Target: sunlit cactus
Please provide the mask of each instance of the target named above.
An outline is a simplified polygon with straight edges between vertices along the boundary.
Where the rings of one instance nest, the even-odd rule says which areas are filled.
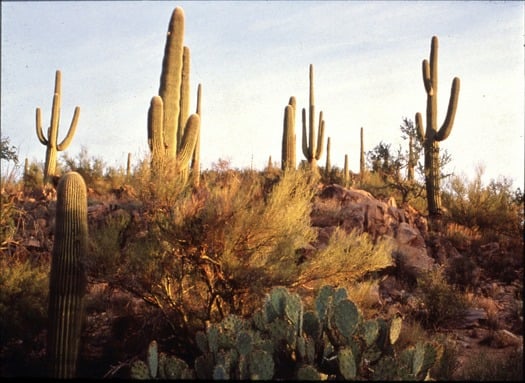
[[[282,149],[281,168],[283,171],[289,169],[296,169],[296,137],[295,126],[296,104],[295,97],[291,96],[288,104],[285,108],[283,126]]]
[[[331,156],[330,158],[331,142],[330,137],[327,138],[326,153],[326,159],[325,174],[328,176],[330,174],[331,170]]]
[[[420,113],[416,114],[415,119],[418,136],[423,144],[425,156],[424,166],[428,211],[430,216],[439,216],[442,209],[440,190],[440,177],[439,142],[444,140],[450,135],[453,125],[456,112],[460,87],[460,80],[457,76],[453,79],[447,112],[445,119],[441,127],[438,129],[437,113],[438,109],[437,99],[438,91],[438,38],[433,36],[431,42],[430,60],[423,60],[422,67],[424,87],[427,94],[426,125],[426,130],[423,126],[422,117]]]
[[[57,152],[66,150],[70,144],[72,140],[76,130],[80,113],[80,107],[76,106],[70,127],[65,137],[62,142],[58,143],[58,134],[60,117],[61,99],[61,72],[57,69],[55,79],[55,85],[52,108],[50,125],[47,131],[47,138],[44,134],[42,126],[41,108],[36,108],[36,131],[39,141],[46,146],[46,155],[44,173],[44,183],[49,182],[52,176],[56,175]]]
[[[310,84],[309,89],[309,102],[308,121],[305,107],[302,110],[302,151],[310,166],[313,171],[317,173],[317,161],[321,158],[323,151],[323,144],[325,128],[325,123],[323,119],[323,112],[319,112],[319,121],[317,127],[315,121],[314,83],[314,69],[312,64],[310,64],[309,71],[309,80]]]
[[[152,155],[152,163],[153,175],[157,174],[162,167],[166,170],[170,170],[184,182],[188,179],[190,167],[190,160],[194,157],[196,144],[199,140],[200,122],[199,112],[195,114],[190,115],[189,111],[190,103],[190,49],[184,45],[184,13],[181,7],[176,7],[173,12],[170,21],[166,41],[160,82],[159,95],[152,98],[150,111],[155,100],[156,116],[162,114],[161,124],[157,119],[148,118],[148,140]],[[155,98],[160,97],[162,104]],[[153,120],[157,125],[151,126]],[[163,109],[161,113],[158,109]]]
[[[364,130],[362,126],[360,129],[360,176],[361,182],[364,182],[366,175],[365,155],[364,146]]]
[[[84,297],[86,285],[86,277],[84,267],[88,251],[87,192],[85,183],[81,175],[75,172],[70,172],[62,176],[57,187],[56,223],[55,240],[52,253],[51,268],[49,283],[49,325],[47,351],[50,365],[50,375],[55,378],[75,378],[79,346],[84,310]]]

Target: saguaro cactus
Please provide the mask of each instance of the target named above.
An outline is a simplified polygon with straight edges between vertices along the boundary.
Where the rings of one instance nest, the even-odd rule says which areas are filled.
[[[70,144],[73,138],[77,125],[80,113],[80,107],[76,106],[71,124],[66,136],[62,142],[58,144],[58,133],[60,116],[61,100],[61,72],[57,69],[55,79],[55,85],[50,125],[47,132],[47,139],[44,135],[42,125],[41,109],[36,107],[36,131],[39,141],[46,146],[46,154],[44,174],[44,183],[48,182],[52,176],[56,174],[57,152],[65,150]]]
[[[425,90],[427,94],[426,127],[426,131],[423,127],[422,118],[420,113],[416,113],[415,119],[418,136],[423,144],[425,157],[424,166],[428,211],[430,216],[438,216],[441,211],[440,180],[439,142],[445,140],[449,135],[452,129],[456,112],[460,87],[460,80],[457,76],[453,79],[447,113],[443,124],[438,131],[437,126],[437,108],[438,72],[438,38],[433,36],[431,42],[430,60],[423,60],[422,67],[423,79]]]
[[[310,83],[309,92],[309,109],[308,128],[307,130],[306,113],[306,109],[302,108],[302,133],[303,131],[302,140],[302,151],[313,171],[317,172],[317,162],[322,155],[325,125],[323,118],[323,112],[320,110],[318,130],[315,125],[315,111],[314,92],[313,65],[310,63],[309,72],[309,79]]]
[[[331,170],[331,159],[330,155],[331,145],[331,141],[330,137],[327,138],[326,153],[326,161],[325,172],[327,176],[330,174]]]
[[[289,169],[296,169],[296,140],[295,125],[296,103],[296,98],[291,96],[288,104],[285,108],[283,126],[282,149],[281,167],[283,171]]]
[[[347,186],[350,181],[349,161],[348,155],[349,154],[345,154],[344,159],[343,180],[344,179],[345,186]]]
[[[360,178],[362,182],[364,181],[365,177],[366,167],[365,169],[365,164],[364,143],[364,130],[362,126],[360,129]]]
[[[410,182],[414,180],[415,170],[416,161],[415,156],[414,149],[413,136],[409,136],[409,148],[407,168],[407,180]]]
[[[200,117],[196,114],[189,115],[190,49],[183,45],[184,35],[184,13],[181,7],[175,7],[171,17],[166,42],[160,82],[159,95],[152,98],[148,120],[148,141],[152,155],[152,165],[155,174],[161,165],[170,167],[186,181],[189,171],[189,166],[199,134],[200,126]],[[152,114],[158,118],[162,114],[162,119],[152,119]],[[152,126],[153,120],[156,125]]]
[[[49,323],[47,353],[49,359],[51,376],[57,378],[71,378],[75,377],[83,313],[83,300],[85,292],[86,279],[83,265],[88,249],[87,196],[85,183],[81,175],[75,172],[68,172],[60,179],[57,188],[56,222],[55,239],[52,255],[49,291]]]

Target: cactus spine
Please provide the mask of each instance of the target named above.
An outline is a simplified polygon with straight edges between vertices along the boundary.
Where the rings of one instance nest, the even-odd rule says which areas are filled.
[[[306,113],[306,109],[302,108],[302,150],[305,157],[310,165],[312,171],[317,172],[317,162],[322,155],[325,124],[322,110],[319,114],[319,118],[318,129],[315,125],[315,113],[314,90],[314,78],[313,65],[310,63],[309,72],[309,104],[308,127],[307,129]]]
[[[62,142],[58,144],[58,133],[60,116],[61,100],[61,72],[57,69],[55,77],[55,85],[52,108],[50,125],[47,132],[47,139],[44,135],[42,125],[41,108],[36,108],[36,132],[39,140],[46,148],[46,154],[44,174],[44,183],[48,183],[50,179],[56,172],[57,152],[65,150],[70,144],[73,138],[77,125],[80,113],[80,107],[76,106],[71,124],[66,136]]]
[[[193,114],[189,116],[190,48],[183,46],[184,32],[184,13],[181,7],[175,7],[171,17],[166,42],[160,82],[159,96],[154,96],[151,101],[148,123],[148,140],[152,156],[152,166],[154,173],[159,171],[159,165],[165,165],[174,169],[184,182],[188,179],[189,165],[199,136],[200,124],[199,114]],[[158,121],[150,116],[162,114],[162,119]],[[161,103],[156,97],[160,97]],[[153,126],[152,122],[158,125]]]
[[[282,144],[282,156],[281,167],[283,171],[289,169],[296,169],[296,139],[295,126],[296,104],[296,98],[291,96],[288,104],[285,108],[284,115]]]
[[[60,180],[57,187],[56,229],[55,240],[52,255],[50,278],[49,303],[49,327],[47,349],[52,378],[73,378],[76,372],[76,368],[81,330],[83,311],[83,301],[86,283],[86,278],[83,264],[88,250],[87,195],[85,183],[81,175],[75,172],[68,172]]]
[[[437,107],[438,73],[438,38],[433,36],[431,42],[430,61],[425,59],[422,63],[422,69],[424,86],[427,94],[426,127],[426,131],[423,127],[422,118],[420,113],[416,113],[415,117],[418,136],[423,144],[425,156],[424,166],[427,197],[428,211],[430,216],[439,216],[441,211],[440,178],[439,142],[445,140],[449,135],[452,129],[456,112],[460,86],[460,80],[457,76],[453,79],[447,113],[443,124],[438,131],[437,126]]]

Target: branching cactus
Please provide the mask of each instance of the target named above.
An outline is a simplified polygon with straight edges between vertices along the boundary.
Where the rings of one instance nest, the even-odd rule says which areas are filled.
[[[282,144],[282,153],[281,168],[283,171],[289,169],[296,169],[296,139],[295,126],[296,104],[296,98],[291,96],[288,104],[285,108],[284,115]]]
[[[302,150],[305,157],[310,165],[311,169],[315,172],[317,172],[317,161],[321,158],[323,150],[323,144],[325,127],[325,123],[323,119],[323,112],[319,112],[319,120],[318,127],[316,127],[315,120],[314,84],[314,78],[313,65],[311,64],[309,68],[309,80],[310,84],[309,91],[309,104],[308,123],[307,125],[306,113],[306,109],[302,108]]]
[[[46,154],[44,174],[44,181],[45,183],[49,182],[50,178],[55,175],[56,171],[57,157],[57,152],[65,150],[70,144],[75,133],[80,113],[80,107],[76,106],[71,124],[66,136],[62,142],[58,143],[58,134],[60,117],[61,99],[61,72],[57,69],[55,79],[55,85],[52,108],[50,125],[47,131],[47,138],[45,137],[42,126],[41,108],[36,108],[36,132],[39,140],[46,148]]]
[[[157,174],[162,166],[172,170],[186,183],[188,177],[190,163],[199,137],[200,123],[199,113],[190,115],[189,111],[190,85],[190,49],[184,46],[184,13],[181,7],[175,7],[171,17],[166,42],[160,82],[159,96],[152,97],[149,116],[162,114],[162,120],[154,120],[157,125],[151,126],[153,118],[148,118],[148,141],[152,154],[152,164],[153,174]],[[155,98],[160,97],[162,104]],[[153,103],[156,110],[152,113]],[[158,110],[162,108],[162,113]]]
[[[450,135],[453,125],[456,112],[460,87],[460,79],[456,77],[453,79],[447,112],[445,119],[438,131],[437,113],[438,107],[437,101],[438,87],[438,38],[433,36],[431,42],[430,60],[423,60],[422,67],[424,87],[427,94],[426,125],[426,130],[424,129],[421,114],[417,113],[415,117],[418,136],[423,144],[425,156],[424,167],[427,197],[428,211],[430,216],[439,216],[441,212],[440,179],[439,142],[444,140]]]
[[[75,377],[83,313],[83,301],[85,292],[86,280],[85,272],[83,267],[88,248],[87,198],[86,185],[81,175],[75,172],[68,172],[60,180],[57,187],[56,226],[55,239],[52,255],[50,278],[49,305],[49,327],[47,348],[51,376],[57,378],[71,378]]]

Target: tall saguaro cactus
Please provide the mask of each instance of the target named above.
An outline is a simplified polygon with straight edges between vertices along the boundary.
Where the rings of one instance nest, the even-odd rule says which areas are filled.
[[[331,171],[331,152],[330,154],[331,148],[331,141],[330,137],[327,138],[326,153],[326,161],[325,172],[328,177]]]
[[[57,69],[55,77],[55,85],[52,108],[50,125],[47,131],[47,139],[45,136],[42,127],[41,109],[36,107],[36,132],[39,140],[46,148],[46,154],[44,174],[44,183],[48,182],[52,176],[56,174],[57,152],[65,150],[70,144],[73,138],[77,125],[80,113],[80,107],[76,106],[71,124],[66,136],[62,142],[58,143],[58,136],[61,102],[61,71]]]
[[[52,377],[59,378],[71,378],[75,377],[83,313],[83,302],[86,284],[86,278],[83,266],[88,248],[87,195],[85,183],[81,175],[75,172],[67,172],[60,180],[57,187],[56,223],[55,238],[52,255],[49,290],[49,324],[47,350]]]
[[[190,161],[199,136],[200,124],[200,119],[198,114],[189,115],[189,102],[190,93],[189,89],[190,73],[190,49],[183,45],[184,39],[184,13],[181,7],[175,7],[171,17],[166,42],[160,82],[159,96],[154,96],[151,101],[148,122],[148,141],[152,155],[152,166],[155,172],[159,170],[158,166],[163,165],[171,168],[186,181],[189,171]],[[162,113],[162,119],[155,119],[151,116],[157,117]],[[151,125],[154,121],[155,126]]]
[[[460,87],[460,80],[457,76],[453,79],[448,107],[446,116],[442,126],[438,129],[437,114],[438,106],[437,102],[438,78],[438,38],[433,36],[431,42],[430,60],[423,60],[422,65],[423,80],[425,89],[427,96],[426,121],[426,130],[424,129],[421,114],[417,112],[415,117],[418,136],[423,144],[425,157],[424,166],[428,211],[430,216],[438,216],[441,211],[440,180],[439,142],[444,140],[450,135],[453,125],[457,106]]]
[[[362,181],[364,180],[365,176],[365,170],[366,172],[365,163],[364,144],[364,130],[362,126],[360,129],[360,177]]]
[[[306,109],[302,108],[302,149],[303,153],[314,172],[317,172],[317,161],[321,158],[323,150],[323,145],[325,125],[323,118],[323,112],[320,110],[318,128],[316,128],[315,121],[314,83],[313,66],[314,65],[310,64],[309,71],[309,80],[310,84],[309,89],[309,103],[308,126],[307,128],[306,113]]]
[[[291,96],[288,104],[285,108],[283,126],[282,149],[281,168],[283,171],[289,169],[296,169],[296,140],[295,125],[296,103],[296,98]]]

